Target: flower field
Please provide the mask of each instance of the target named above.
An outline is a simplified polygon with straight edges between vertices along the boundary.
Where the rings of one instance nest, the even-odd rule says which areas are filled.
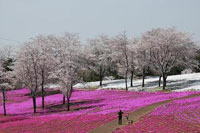
[[[154,111],[148,115],[143,117],[141,121],[138,122],[134,125],[130,125],[125,127],[120,130],[116,131],[117,132],[142,132],[140,131],[147,132],[171,132],[181,133],[184,132],[199,133],[200,131],[200,97],[195,97],[193,98],[184,99],[178,100],[174,100],[174,101],[159,107]]]
[[[6,105],[7,111],[7,117],[3,116],[3,108],[1,103],[0,106],[0,132],[11,133],[25,132],[32,133],[40,132],[44,133],[48,132],[71,133],[76,132],[83,133],[102,125],[113,120],[117,118],[117,112],[120,110],[124,111],[125,113],[134,111],[142,107],[155,103],[171,99],[176,98],[187,96],[193,94],[200,93],[198,92],[175,92],[171,93],[161,92],[142,92],[128,91],[130,92],[111,90],[97,90],[91,91],[85,90],[75,90],[72,95],[70,109],[72,110],[68,112],[66,106],[62,104],[62,94],[55,94],[49,95],[45,97],[45,107],[43,110],[41,107],[41,97],[37,97],[37,113],[33,115],[32,101],[31,97],[27,95],[30,93],[28,89],[21,89],[6,92],[7,96],[7,101]],[[125,131],[133,130],[138,131],[145,130],[143,131],[152,130],[157,126],[156,131],[163,129],[171,131],[170,128],[177,124],[176,128],[178,131],[179,127],[177,126],[185,125],[185,123],[190,123],[186,125],[190,127],[191,131],[195,130],[199,123],[199,110],[200,105],[199,100],[200,100],[197,96],[196,98],[187,99],[183,100],[177,100],[171,103],[165,105],[158,108],[152,113],[145,117],[140,121],[133,126],[131,125],[122,129]],[[145,126],[146,123],[152,123],[148,126]],[[183,130],[188,129],[186,127],[181,129]],[[163,126],[167,126],[167,128],[163,128]],[[2,98],[0,95],[0,100]],[[160,124],[155,124],[158,122]]]

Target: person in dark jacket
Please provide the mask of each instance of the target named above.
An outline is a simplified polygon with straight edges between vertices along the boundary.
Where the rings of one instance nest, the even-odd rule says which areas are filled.
[[[122,116],[123,112],[120,110],[118,113],[118,124],[121,125],[122,123]]]

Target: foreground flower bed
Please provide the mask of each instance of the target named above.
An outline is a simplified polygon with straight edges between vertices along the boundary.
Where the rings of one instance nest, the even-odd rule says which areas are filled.
[[[198,92],[176,92],[172,93],[156,92],[140,92],[110,91],[106,90],[92,91],[86,91],[76,90],[73,94],[71,100],[71,111],[67,112],[66,109],[66,105],[62,105],[62,95],[58,94],[50,95],[45,97],[45,108],[43,111],[41,108],[41,97],[37,97],[37,114],[33,115],[32,103],[32,99],[29,97],[27,97],[28,92],[27,89],[22,89],[20,90],[10,91],[7,96],[7,100],[12,99],[7,104],[7,110],[8,116],[4,117],[3,115],[2,105],[0,105],[0,132],[50,132],[86,132],[90,130],[106,123],[112,120],[117,118],[117,113],[120,109],[125,112],[131,112],[139,108],[155,103],[175,98],[186,96],[193,94]]]
[[[130,125],[123,128],[115,132],[145,132],[149,131],[154,132],[174,132],[178,133],[187,132],[199,133],[200,131],[200,97],[193,97],[195,98],[191,98],[179,100],[174,100],[173,102],[163,105],[159,107],[153,112],[146,116],[142,118],[142,120],[133,125]]]

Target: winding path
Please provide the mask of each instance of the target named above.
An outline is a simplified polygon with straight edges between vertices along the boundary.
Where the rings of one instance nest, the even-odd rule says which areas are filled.
[[[133,124],[140,120],[141,118],[142,117],[153,111],[154,111],[155,108],[161,105],[165,105],[164,104],[172,102],[173,100],[177,100],[190,98],[200,96],[200,94],[194,94],[192,95],[191,95],[179,98],[176,98],[164,101],[152,104],[141,108],[135,111],[130,113],[129,115],[129,119],[132,120],[133,120]],[[91,133],[110,133],[118,128],[121,128],[127,125],[127,122],[124,116],[123,118],[123,122],[122,122],[123,124],[122,125],[118,125],[118,119],[116,119],[101,126],[94,129],[88,132]]]

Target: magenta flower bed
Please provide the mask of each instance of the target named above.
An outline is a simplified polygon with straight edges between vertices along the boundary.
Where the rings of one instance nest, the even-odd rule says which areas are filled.
[[[62,94],[56,94],[45,97],[45,108],[43,111],[41,108],[41,97],[37,97],[37,114],[33,115],[32,103],[32,99],[27,96],[23,96],[30,92],[26,89],[21,89],[7,92],[7,100],[13,102],[7,102],[7,110],[8,116],[6,117],[2,116],[3,112],[1,104],[0,107],[0,128],[5,132],[86,132],[101,125],[110,121],[117,118],[117,111],[122,110],[125,112],[131,112],[139,108],[143,107],[147,105],[166,100],[190,95],[198,92],[181,92],[171,93],[153,92],[155,93],[147,92],[136,92],[114,91],[103,90],[95,91],[84,91],[76,90],[73,94],[71,100],[71,111],[67,112],[66,107],[62,105]]]
[[[15,103],[24,101],[30,98],[28,96],[24,96],[25,94],[30,93],[29,90],[24,88],[24,89],[17,90],[7,91],[6,93],[6,97],[7,101],[5,102],[10,103]],[[2,100],[2,95],[0,92],[0,100]],[[0,102],[0,105],[2,105],[2,102]]]
[[[170,103],[163,105],[159,107],[154,111],[148,115],[144,117],[141,121],[137,122],[136,124],[127,126],[115,132],[140,132],[144,131],[145,132],[149,131],[154,132],[177,132],[175,133],[184,132],[193,132],[195,133],[200,132],[200,97],[195,97],[193,98],[184,99],[180,100],[176,100]]]

